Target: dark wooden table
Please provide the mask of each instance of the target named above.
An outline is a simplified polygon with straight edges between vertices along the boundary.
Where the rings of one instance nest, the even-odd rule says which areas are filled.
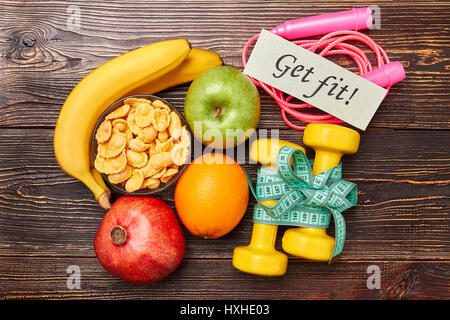
[[[449,299],[450,295],[449,185],[450,181],[449,38],[450,6],[449,2],[415,1],[296,2],[292,1],[104,1],[2,1],[0,6],[0,299],[18,298],[87,299],[109,298],[188,299]],[[97,261],[93,247],[93,238],[104,213],[83,184],[63,173],[55,161],[52,144],[54,127],[61,107],[72,88],[95,67],[120,54],[146,44],[170,38],[187,37],[193,46],[214,50],[222,56],[224,63],[242,70],[241,49],[249,37],[263,28],[271,28],[285,20],[375,4],[381,7],[381,29],[365,31],[386,50],[391,59],[403,63],[407,79],[394,87],[380,107],[367,131],[362,133],[362,142],[358,154],[344,157],[344,177],[359,185],[359,204],[345,213],[348,232],[344,251],[339,260],[331,265],[290,257],[286,275],[274,279],[245,274],[231,267],[233,247],[247,244],[251,235],[253,199],[243,220],[231,233],[217,240],[206,240],[192,236],[185,230],[187,245],[185,258],[178,270],[160,283],[144,286],[129,284],[108,274]],[[285,126],[275,102],[260,90],[262,102],[261,128],[279,128],[281,138],[301,144],[302,134]],[[170,100],[182,111],[188,84],[163,91],[160,95]],[[67,288],[68,266],[77,265],[81,272],[81,290]],[[371,264],[380,267],[381,289],[368,289],[366,284]],[[71,11],[70,4],[80,9],[80,29],[69,28],[67,24]],[[160,196],[173,207],[173,191]],[[281,249],[281,238],[285,228],[281,227],[276,248]],[[254,175],[256,165],[244,165]],[[346,58],[342,64],[354,69]]]

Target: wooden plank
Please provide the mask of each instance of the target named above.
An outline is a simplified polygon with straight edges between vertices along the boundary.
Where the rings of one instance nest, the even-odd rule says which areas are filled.
[[[450,260],[450,251],[448,205],[449,201],[450,163],[448,156],[450,131],[374,131],[363,134],[359,153],[344,158],[344,177],[359,184],[359,204],[345,213],[348,234],[344,251],[342,261],[369,260],[395,261],[400,260]],[[86,187],[60,170],[54,158],[52,146],[52,129],[1,129],[0,134],[0,256],[62,256],[95,257],[92,242],[103,213]],[[251,198],[249,207],[243,221],[229,234],[217,240],[206,240],[190,235],[187,231],[187,258],[230,258],[235,246],[248,244],[252,226],[252,208],[255,201]],[[302,138],[293,130],[282,130],[279,134],[280,138],[299,143]],[[173,190],[160,196],[174,208]],[[255,178],[257,165],[245,164],[245,168]],[[278,249],[285,228],[281,226],[277,244]]]
[[[330,3],[324,0],[312,2],[260,1],[154,1],[146,3],[139,1],[12,1],[0,0],[0,194],[0,299],[22,298],[81,299],[299,299],[450,299],[449,185],[450,181],[449,78],[449,38],[447,33],[450,14],[448,2],[420,1],[389,1],[383,0]],[[229,234],[217,240],[205,240],[193,236],[184,228],[187,245],[185,258],[179,269],[162,282],[146,286],[128,284],[108,274],[95,258],[92,242],[103,213],[86,187],[60,170],[54,158],[52,144],[53,128],[64,100],[76,83],[97,66],[120,54],[149,43],[175,37],[187,37],[195,47],[207,48],[218,52],[226,64],[243,70],[240,55],[246,40],[263,27],[269,29],[285,20],[376,4],[381,7],[381,28],[364,32],[385,48],[392,61],[401,61],[406,71],[406,80],[392,88],[362,139],[359,153],[344,158],[344,177],[358,184],[358,205],[346,212],[347,238],[343,254],[332,266],[289,256],[288,272],[284,277],[264,278],[239,272],[231,266],[232,251],[237,245],[247,245],[251,237],[253,197],[243,221]],[[261,91],[262,107],[260,129],[280,129],[280,138],[301,144],[302,133],[287,128],[281,118],[279,108],[267,94]],[[182,110],[188,84],[160,93]],[[81,290],[67,289],[67,266],[79,265],[81,272]],[[380,266],[381,290],[368,290],[368,266]],[[69,4],[81,9],[81,29],[71,29],[67,25]],[[334,57],[333,61],[354,71],[356,67],[345,57]],[[159,196],[174,208],[173,190]],[[255,178],[257,165],[245,163],[244,168]],[[281,239],[286,227],[280,227],[276,247],[281,251]]]
[[[115,1],[99,4],[95,2],[70,2],[81,9],[81,27],[78,31],[67,28],[68,4],[56,1],[29,1],[24,7],[23,2],[11,1],[2,1],[0,20],[0,68],[2,75],[0,85],[3,89],[0,95],[0,127],[54,127],[62,104],[70,91],[82,77],[99,65],[122,53],[149,43],[169,38],[186,37],[196,46],[214,50],[222,56],[225,63],[242,69],[240,58],[242,47],[250,36],[263,28],[270,28],[286,20],[352,8],[354,3],[305,3],[269,1],[262,4],[256,1],[240,2],[193,1],[181,2],[153,2],[143,10],[143,3]],[[448,72],[443,72],[448,68],[449,38],[445,32],[449,19],[448,3],[433,3],[421,2],[413,3],[376,1],[370,3],[381,5],[381,29],[366,32],[385,49],[393,61],[401,61],[406,68],[407,80],[393,87],[369,127],[447,129],[450,122],[448,87],[450,83]],[[262,106],[261,128],[285,127],[279,114],[279,108],[266,93],[261,92]],[[160,93],[181,108],[188,85]],[[352,67],[348,60],[337,59],[346,67]]]
[[[177,270],[161,282],[149,285],[135,285],[127,283],[107,273],[95,258],[60,258],[0,257],[0,299],[27,298],[62,299],[66,298],[77,299],[198,299],[202,300],[217,299],[273,299],[288,300],[323,299],[448,299],[450,295],[449,263],[415,262],[386,262],[380,261],[351,263],[339,262],[329,266],[324,263],[290,261],[287,273],[281,277],[262,277],[246,274],[235,269],[229,260],[199,260],[185,259]],[[69,266],[78,266],[80,271],[80,289],[68,289],[67,282],[73,271],[66,272]],[[369,276],[373,274],[369,266],[380,269],[380,289],[368,289],[367,284]]]

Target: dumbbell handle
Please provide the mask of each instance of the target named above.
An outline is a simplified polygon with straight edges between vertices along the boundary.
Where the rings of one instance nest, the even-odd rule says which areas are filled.
[[[274,248],[276,239],[278,226],[274,225],[264,224],[258,223],[254,223],[253,227],[252,234],[249,246],[256,248]],[[263,205],[272,206],[277,203],[274,201],[263,201],[262,203]]]
[[[315,158],[312,172],[313,176],[317,175],[339,164],[342,156],[343,154],[335,151],[321,150],[316,150]]]

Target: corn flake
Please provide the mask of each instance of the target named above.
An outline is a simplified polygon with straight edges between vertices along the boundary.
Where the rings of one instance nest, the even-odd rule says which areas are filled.
[[[106,143],[102,143],[98,144],[98,148],[97,150],[99,155],[104,158],[113,158],[120,154],[124,149],[126,145],[127,142],[125,137],[118,130],[114,129],[113,133],[110,138]]]
[[[150,156],[160,153],[164,152],[168,152],[171,151],[174,144],[172,138],[171,138],[163,142],[159,142],[161,141],[157,140],[155,145],[150,147],[150,148],[149,152]]]
[[[127,128],[124,134],[126,138],[127,142],[129,142],[132,138],[133,140],[133,135],[132,131],[128,128]]]
[[[112,134],[112,125],[111,121],[107,120],[104,120],[97,130],[95,137],[98,143],[103,143],[107,142],[110,138]]]
[[[139,104],[144,103],[151,104],[151,101],[147,99],[141,98],[129,98],[125,100],[124,103],[130,105],[132,109],[133,108],[136,108]]]
[[[149,162],[150,160],[151,165],[156,169],[161,169],[166,167],[170,165],[174,162],[172,158],[171,152],[162,152],[151,156]]]
[[[167,169],[167,167],[163,167],[165,168],[160,169],[157,173],[151,176],[151,178],[155,179],[159,179],[166,173]]]
[[[127,163],[136,168],[140,168],[145,166],[147,164],[148,158],[147,154],[144,152],[139,152],[129,149],[126,152]]]
[[[121,172],[113,174],[108,175],[108,180],[113,184],[118,184],[126,181],[131,175],[133,171],[132,167],[131,167],[127,165],[125,167]]]
[[[175,111],[171,111],[173,112],[170,112],[170,122],[168,130],[170,135],[174,140],[178,140],[179,137],[181,133],[180,131],[181,129],[181,121],[178,115]]]
[[[102,157],[98,154],[97,156],[94,163],[95,168],[100,172],[108,175],[117,173],[121,172],[125,168],[127,164],[127,160],[126,156],[124,152],[121,153],[121,154],[114,158],[107,159]]]
[[[124,105],[111,112],[111,113],[107,115],[105,119],[110,120],[124,117],[129,113],[130,109],[130,105],[126,104],[124,104]]]
[[[159,187],[160,185],[160,181],[161,180],[152,178],[148,178],[144,180],[142,187],[143,188],[155,189]]]
[[[183,145],[184,144],[176,144],[171,151],[171,156],[172,160],[175,165],[180,166],[184,165],[187,161],[188,153],[188,147]]]
[[[161,182],[166,183],[175,175],[178,173],[178,167],[176,166],[166,169],[168,170],[163,174],[161,178],[160,177]]]
[[[165,109],[155,109],[153,113],[153,122],[152,122],[155,129],[160,132],[165,130],[169,127],[170,121],[170,117],[169,112]]]
[[[144,181],[144,177],[142,171],[139,169],[134,169],[130,177],[127,181],[125,185],[125,187],[126,191],[131,192],[133,192],[141,188],[142,185]]]
[[[131,150],[139,152],[142,152],[146,150],[151,146],[150,144],[146,144],[143,140],[138,137],[136,138],[134,138],[129,141],[128,140],[128,145]]]
[[[162,101],[158,99],[158,100],[153,101],[152,104],[153,107],[163,109],[170,111],[171,110],[169,106],[165,103]]]
[[[158,134],[158,131],[152,126],[154,125],[150,125],[150,126],[143,129],[139,132],[138,136],[146,143],[150,143],[155,140]]]
[[[181,129],[181,131],[180,135],[179,140],[181,144],[181,145],[186,146],[190,146],[191,140],[190,134],[189,133],[185,126],[184,125]]]
[[[129,112],[127,119],[128,128],[130,129],[133,134],[138,135],[139,133],[142,129],[137,126],[135,118],[136,116],[136,109],[134,109]]]
[[[153,118],[153,108],[147,103],[142,103],[137,106],[135,116],[135,121],[136,125],[142,128],[148,127],[152,122]]]
[[[143,167],[141,169],[144,175],[144,178],[150,177],[157,173],[159,170],[154,168],[151,164],[149,160],[146,165]]]
[[[119,130],[120,132],[124,132],[128,129],[128,125],[126,120],[121,118],[119,119],[114,119],[112,122],[112,127],[115,129]]]
[[[167,131],[166,129],[166,131],[162,131],[158,133],[158,139],[161,143],[167,141],[169,137],[169,133]]]

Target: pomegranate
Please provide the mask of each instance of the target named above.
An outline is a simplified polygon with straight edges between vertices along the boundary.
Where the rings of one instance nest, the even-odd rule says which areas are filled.
[[[119,198],[105,215],[95,236],[94,246],[97,257],[104,268],[110,273],[126,281],[134,283],[154,283],[164,278],[176,269],[182,260],[185,252],[185,239],[181,228],[176,216],[170,206],[163,201],[152,197],[136,196],[127,195]]]

